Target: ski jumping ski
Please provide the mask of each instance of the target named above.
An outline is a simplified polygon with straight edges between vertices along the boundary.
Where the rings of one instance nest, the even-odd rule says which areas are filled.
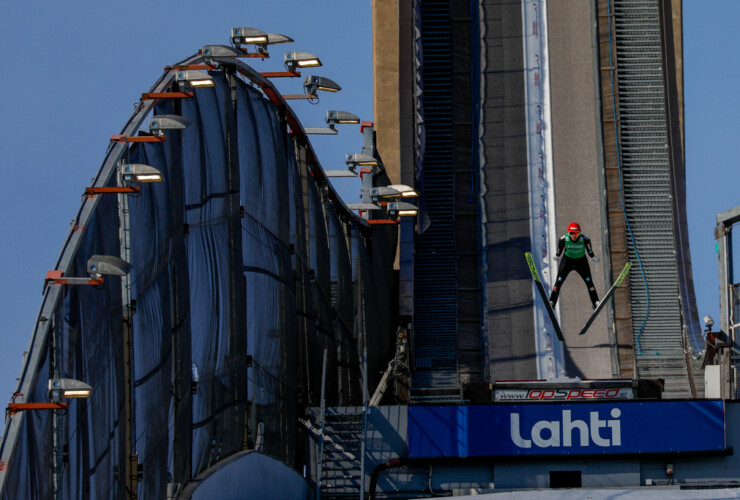
[[[526,252],[525,255],[533,279],[544,303],[550,319],[553,325],[556,335],[561,342],[565,341],[559,324],[549,301],[549,298],[541,281],[540,276],[532,255],[530,252]]]
[[[586,323],[579,333],[579,335],[585,334],[597,316],[614,293],[616,289],[623,281],[629,272],[632,265],[632,262],[627,262],[620,274],[617,278],[614,283],[604,296],[603,298]]]

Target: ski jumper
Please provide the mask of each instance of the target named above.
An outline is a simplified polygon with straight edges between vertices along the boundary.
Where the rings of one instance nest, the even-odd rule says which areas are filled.
[[[557,277],[550,298],[553,308],[557,302],[561,287],[570,272],[574,270],[581,276],[587,287],[590,298],[594,308],[597,307],[599,299],[594,286],[590,271],[590,268],[586,254],[593,259],[594,253],[591,247],[591,242],[589,238],[581,233],[574,242],[568,233],[560,238],[556,254],[558,256],[564,255],[559,263]]]

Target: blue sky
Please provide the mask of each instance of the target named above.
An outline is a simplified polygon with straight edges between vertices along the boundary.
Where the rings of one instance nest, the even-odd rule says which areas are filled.
[[[185,58],[207,44],[227,44],[231,27],[249,26],[294,37],[295,44],[273,47],[271,60],[253,63],[258,70],[281,71],[284,50],[305,50],[319,55],[325,66],[309,73],[330,77],[344,88],[339,94],[324,94],[317,105],[299,101],[293,104],[305,126],[323,126],[325,113],[329,108],[350,111],[366,120],[372,120],[372,66],[369,0],[273,0],[269,2],[229,1],[194,2],[190,0],[151,2],[136,0],[120,3],[85,0],[67,1],[7,2],[0,17],[0,41],[5,53],[6,64],[0,84],[0,108],[4,125],[0,137],[0,147],[4,154],[0,187],[0,257],[3,265],[2,320],[0,359],[0,402],[12,394],[40,303],[44,276],[54,265],[84,191],[101,164],[111,135],[118,133],[141,95],[157,80],[165,66]],[[686,144],[689,225],[695,282],[700,316],[710,314],[718,320],[717,266],[713,235],[715,214],[738,205],[736,151],[738,105],[735,95],[740,68],[734,21],[740,17],[740,1],[684,1]],[[325,168],[343,168],[344,154],[360,150],[359,127],[343,127],[337,137],[315,137],[314,145]],[[302,93],[302,80],[287,79],[277,82],[282,93]]]
[[[716,330],[719,326],[719,301],[718,264],[715,249],[714,231],[717,214],[740,205],[740,171],[738,167],[738,130],[737,121],[740,114],[740,103],[736,97],[740,80],[740,54],[738,50],[737,17],[740,13],[740,2],[733,0],[684,0],[684,58],[687,208],[693,272],[700,318],[708,314],[715,319]],[[736,264],[735,279],[740,279],[740,275]]]

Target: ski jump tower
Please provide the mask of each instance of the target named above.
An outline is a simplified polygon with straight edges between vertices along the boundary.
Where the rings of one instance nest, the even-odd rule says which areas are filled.
[[[394,180],[418,186],[424,213],[416,227],[405,226],[400,250],[401,310],[413,327],[411,398],[442,400],[463,399],[466,386],[503,380],[578,378],[665,379],[663,397],[691,398],[701,391],[689,352],[700,337],[692,280],[685,209],[681,0],[577,0],[549,8],[546,0],[514,3],[497,0],[378,0],[374,1],[375,113],[379,149]],[[598,293],[602,296],[628,261],[634,263],[630,274],[586,335],[577,336],[592,311],[580,278],[568,280],[557,307],[566,342],[558,343],[530,276],[523,254],[531,250],[549,288],[557,268],[552,258],[557,240],[571,221],[578,221],[603,260],[591,267]]]

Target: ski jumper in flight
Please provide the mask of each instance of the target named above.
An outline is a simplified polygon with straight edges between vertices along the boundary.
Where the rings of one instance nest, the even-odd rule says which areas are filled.
[[[581,276],[585,283],[594,309],[599,305],[599,299],[595,289],[591,275],[590,268],[586,254],[593,262],[598,262],[599,258],[593,252],[590,239],[581,233],[581,229],[578,223],[571,223],[568,227],[568,232],[559,239],[555,260],[559,263],[557,277],[550,298],[550,302],[553,308],[557,302],[560,290],[569,273],[575,270]]]

